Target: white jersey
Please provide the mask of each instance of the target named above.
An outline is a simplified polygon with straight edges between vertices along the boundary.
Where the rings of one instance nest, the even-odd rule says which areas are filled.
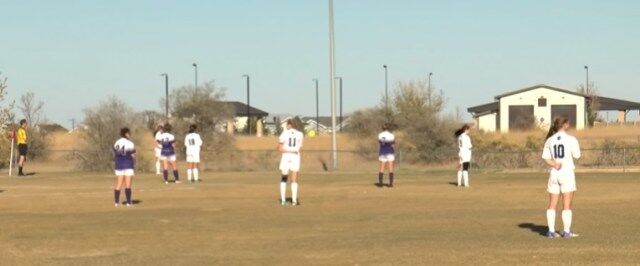
[[[581,153],[578,140],[574,136],[569,135],[565,132],[559,132],[548,138],[546,142],[543,150],[542,159],[551,159],[562,164],[560,170],[552,170],[555,171],[571,171],[575,170],[574,159],[578,159],[581,157]]]
[[[200,151],[202,144],[203,146],[203,141],[198,133],[190,133],[186,135],[184,143],[185,143],[186,149],[186,153],[189,154],[198,154]]]
[[[295,153],[299,152],[303,144],[303,133],[295,129],[287,129],[281,134],[279,138],[279,142],[282,146],[285,152]]]
[[[463,133],[458,137],[459,155],[461,162],[470,162],[471,160],[471,150],[473,146],[472,147],[471,139],[467,133]]]

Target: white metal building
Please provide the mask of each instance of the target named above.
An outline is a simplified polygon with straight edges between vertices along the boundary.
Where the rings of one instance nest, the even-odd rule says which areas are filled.
[[[473,107],[467,109],[475,118],[478,129],[488,132],[500,131],[505,132],[515,129],[522,129],[529,128],[533,125],[542,128],[547,128],[555,117],[564,116],[570,119],[571,125],[577,129],[584,129],[587,124],[587,106],[593,99],[589,96],[575,92],[551,86],[541,84],[496,96],[494,102]],[[640,109],[640,103],[603,97],[597,97],[599,111],[619,111],[618,122],[625,122],[627,112]]]

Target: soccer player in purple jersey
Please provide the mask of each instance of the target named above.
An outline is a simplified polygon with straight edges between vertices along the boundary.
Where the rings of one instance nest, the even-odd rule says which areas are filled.
[[[394,183],[394,163],[395,159],[394,152],[395,136],[391,133],[389,124],[385,123],[382,128],[384,130],[378,136],[378,140],[380,145],[379,152],[379,159],[380,163],[378,179],[378,186],[381,187],[383,186],[383,179],[385,170],[385,166],[388,166],[389,176],[389,187],[393,187]]]
[[[131,206],[132,202],[131,199],[132,195],[131,186],[134,173],[134,158],[136,151],[133,143],[130,139],[130,129],[125,127],[120,130],[121,138],[116,141],[113,147],[115,166],[115,174],[116,176],[114,194],[115,206],[118,207],[120,202],[119,199],[123,182],[125,187],[126,206]]]
[[[156,139],[157,143],[161,146],[161,159],[163,162],[163,175],[165,184],[169,184],[168,177],[168,170],[170,164],[173,172],[175,183],[181,183],[179,179],[179,173],[177,168],[175,146],[175,135],[171,134],[172,126],[168,123],[163,126],[163,133],[159,135]]]

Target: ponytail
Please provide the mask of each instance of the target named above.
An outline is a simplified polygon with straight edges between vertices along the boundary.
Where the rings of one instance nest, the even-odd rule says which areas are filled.
[[[548,139],[557,133],[562,127],[564,125],[569,122],[568,118],[564,117],[556,117],[554,121],[552,125],[551,125],[548,133],[546,137],[546,139]]]
[[[461,128],[455,131],[454,135],[456,138],[463,134],[466,131],[470,129],[470,126],[468,124],[464,124]]]

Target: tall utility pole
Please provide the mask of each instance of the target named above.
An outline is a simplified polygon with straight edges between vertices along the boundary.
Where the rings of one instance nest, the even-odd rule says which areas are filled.
[[[250,105],[250,76],[247,74],[243,75],[246,79],[247,101],[247,109],[246,107],[247,118],[248,134],[251,135],[251,123],[250,118],[251,120]]]
[[[164,73],[160,75],[165,77],[165,116],[168,120],[169,116],[169,95],[168,74],[166,73]]]
[[[334,19],[333,4],[333,0],[329,0],[329,41],[330,53],[329,57],[330,61],[330,78],[329,76],[331,95],[331,109],[332,131],[332,147],[333,169],[337,169],[337,162],[338,158],[337,151],[336,123],[336,108],[335,73],[335,49],[334,26]]]
[[[76,119],[74,118],[73,118],[69,120],[71,123],[71,130],[72,132],[75,131],[75,123]]]
[[[431,83],[432,85],[431,80],[433,74],[431,71],[428,75],[428,90],[431,91]]]
[[[319,135],[320,131],[319,133],[319,86],[318,79],[313,79],[313,80],[315,84],[316,102],[316,135]]]
[[[195,87],[195,91],[197,95],[198,91],[198,67],[197,63],[193,63],[192,66],[194,67],[195,81],[194,80]]]
[[[584,68],[586,72],[586,81],[584,89],[585,89],[584,93],[587,94],[589,94],[589,68],[586,64],[584,67]],[[588,126],[589,126],[588,114],[587,116],[586,114],[585,119],[585,125]],[[588,106],[585,106],[585,113],[589,114],[588,113],[587,107]],[[608,119],[607,120],[608,122]]]
[[[342,77],[337,77],[335,78],[339,80],[339,119],[340,131],[342,131],[343,113],[343,86]]]
[[[387,65],[383,65],[385,78],[385,108],[387,109],[389,108],[388,99],[388,67]]]

